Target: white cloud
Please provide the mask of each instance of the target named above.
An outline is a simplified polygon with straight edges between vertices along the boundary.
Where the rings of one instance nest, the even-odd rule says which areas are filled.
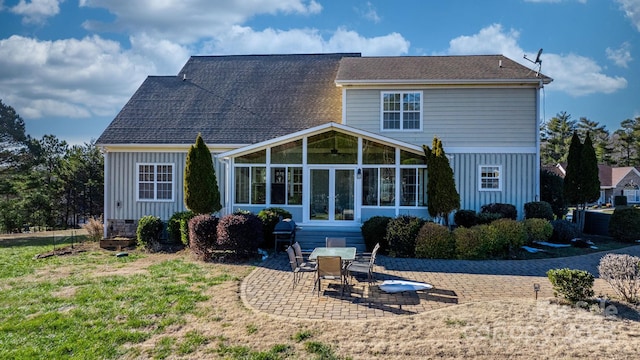
[[[80,0],[80,6],[105,8],[117,17],[113,23],[105,23],[93,21],[86,21],[83,25],[86,29],[94,31],[117,31],[131,33],[145,33],[154,38],[160,38],[183,44],[191,43],[203,38],[210,38],[226,32],[234,25],[242,24],[255,15],[264,14],[297,14],[306,16],[319,13],[323,7],[314,0],[255,0],[251,1],[205,0],[166,0],[162,1],[152,0],[121,1],[99,0]]]
[[[572,96],[582,96],[597,93],[609,94],[627,87],[627,80],[622,77],[612,77],[603,73],[603,69],[592,59],[574,54],[564,55],[549,53],[543,53],[541,59],[543,60],[542,73],[553,78],[553,82],[548,90],[565,92]],[[477,34],[469,36],[461,36],[450,41],[448,53],[460,55],[469,54],[502,54],[530,68],[533,64],[524,59],[523,55],[530,54],[532,58],[538,49],[525,52],[518,44],[519,32],[513,30],[505,31],[500,24],[494,24],[480,30]]]
[[[630,50],[631,46],[629,42],[624,42],[619,49],[615,49],[607,48],[606,51],[607,58],[614,62],[618,66],[625,68],[628,68],[628,63],[633,60]]]
[[[371,2],[367,2],[366,7],[366,9],[357,10],[364,18],[377,24],[381,21],[381,17],[378,14],[376,9]]]
[[[620,5],[625,14],[626,17],[629,18],[638,31],[640,31],[640,0],[616,0]]]
[[[34,23],[36,24],[44,22],[48,18],[56,15],[60,12],[59,4],[65,0],[31,0],[30,2],[27,0],[20,0],[18,4],[12,7],[10,11],[15,14],[23,16],[23,23]],[[2,7],[2,3],[0,1],[0,8]]]
[[[144,51],[123,51],[119,43],[94,36],[81,39],[71,39],[52,41],[45,41],[14,35],[7,39],[0,40],[0,98],[6,99],[24,118],[35,118],[60,116],[77,118],[95,116],[113,116],[131,95],[147,75],[156,73],[157,65],[144,56]]]
[[[408,53],[410,43],[399,34],[395,33],[377,37],[366,38],[353,31],[339,28],[326,41],[317,29],[294,29],[286,31],[268,28],[262,31],[255,31],[248,27],[234,26],[225,34],[218,37],[207,45],[204,50],[208,53],[229,54],[264,53],[308,53],[331,52],[360,52],[364,55],[399,55]]]

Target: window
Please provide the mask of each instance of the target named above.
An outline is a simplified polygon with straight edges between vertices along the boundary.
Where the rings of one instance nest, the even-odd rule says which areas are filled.
[[[382,130],[421,130],[422,126],[422,92],[382,92]]]
[[[479,170],[480,174],[480,179],[479,189],[482,191],[500,191],[502,182],[501,172],[501,166],[497,165],[481,165]]]
[[[271,204],[277,204],[302,205],[302,167],[271,167]]]
[[[173,201],[173,181],[174,177],[173,168],[173,164],[138,164],[137,169],[137,195],[139,201]]]
[[[262,166],[253,166],[249,167],[239,166],[235,168],[235,203],[240,204],[265,204],[266,200],[266,190],[265,186],[266,182],[266,167]]]
[[[363,168],[362,175],[363,182],[362,195],[362,205],[369,206],[395,206],[395,168],[379,167],[381,168]]]

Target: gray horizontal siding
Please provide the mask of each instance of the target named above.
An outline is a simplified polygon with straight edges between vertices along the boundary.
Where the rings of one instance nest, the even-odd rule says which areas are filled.
[[[461,199],[461,209],[469,209],[479,211],[481,206],[490,203],[507,203],[515,205],[520,219],[524,214],[524,204],[533,201],[537,201],[537,180],[539,176],[536,171],[536,154],[453,154],[452,166],[456,183]],[[502,165],[502,191],[479,191],[479,165]]]
[[[346,89],[346,124],[358,128],[418,145],[429,144],[434,136],[438,136],[444,143],[445,147],[494,147],[498,146],[513,147],[529,147],[536,146],[536,90],[531,88],[510,88],[506,89],[476,88],[414,88],[423,91],[423,131],[380,131],[380,89]]]

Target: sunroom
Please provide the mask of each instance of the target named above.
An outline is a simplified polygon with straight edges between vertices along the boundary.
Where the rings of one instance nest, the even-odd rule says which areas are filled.
[[[359,225],[370,217],[380,215],[393,217],[402,214],[428,217],[426,206],[426,165],[421,147],[334,123],[329,123],[289,135],[222,153],[215,156],[225,165],[225,210],[231,212],[240,209],[256,213],[267,207],[279,207],[291,212],[296,223],[321,226],[352,226]]]

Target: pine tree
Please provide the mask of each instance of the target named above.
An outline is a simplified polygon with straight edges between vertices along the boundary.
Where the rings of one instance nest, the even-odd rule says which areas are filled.
[[[195,145],[192,145],[187,155],[184,176],[184,200],[187,208],[197,214],[210,214],[221,209],[219,191],[211,154],[200,134],[198,134]]]
[[[580,167],[582,168],[580,172],[582,181],[581,191],[582,189],[581,198],[582,198],[581,202],[584,204],[598,200],[600,196],[600,189],[599,172],[596,154],[588,131],[586,134],[585,140],[582,146]]]
[[[458,209],[460,205],[460,196],[456,189],[452,170],[448,159],[445,155],[441,141],[436,137],[434,137],[431,148],[423,144],[423,148],[427,162],[428,169],[427,176],[427,205],[430,216],[435,217],[442,217],[448,226],[448,214],[452,211]]]

